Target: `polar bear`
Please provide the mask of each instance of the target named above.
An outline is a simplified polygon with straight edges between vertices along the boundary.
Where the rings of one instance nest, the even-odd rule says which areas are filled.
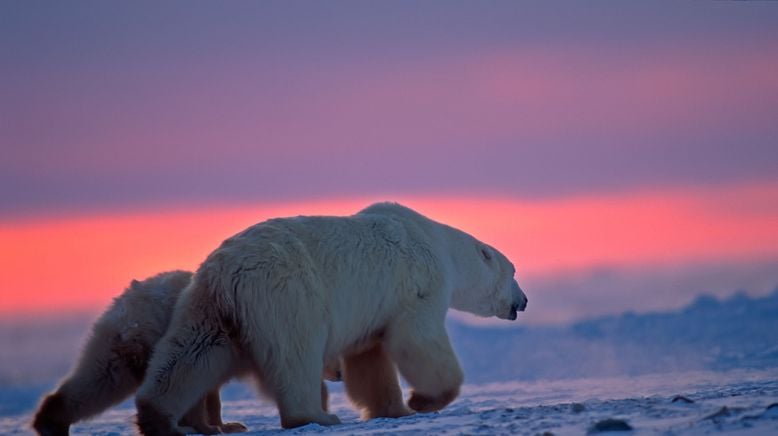
[[[412,388],[407,406],[415,411],[436,411],[448,405],[457,395],[464,376],[448,339],[444,321],[449,307],[481,316],[515,320],[528,301],[514,278],[514,265],[498,250],[457,229],[432,220],[408,208],[394,203],[378,203],[348,217],[312,216],[272,219],[253,226],[225,240],[200,266],[176,308],[171,325],[151,359],[147,376],[136,396],[138,430],[145,434],[183,434],[178,421],[197,400],[237,371],[251,369],[261,390],[276,402],[284,429],[312,423],[331,425],[341,422],[323,409],[318,384],[324,367],[342,358],[347,395],[370,416],[401,416],[411,413],[403,404],[395,367]]]
[[[34,418],[33,427],[40,435],[67,434],[71,424],[98,414],[127,398],[139,387],[146,371],[153,349],[168,327],[175,304],[181,292],[190,282],[192,273],[187,271],[173,271],[162,273],[142,281],[133,280],[129,286],[94,324],[92,334],[73,372],[61,382],[57,390],[44,398]],[[203,432],[218,429],[223,433],[242,432],[248,429],[240,423],[223,423],[221,419],[221,406],[219,387],[214,387],[180,420],[189,432]],[[340,362],[336,360],[326,367],[323,376],[327,380],[340,381],[342,377]],[[327,409],[328,397],[327,386],[321,383],[321,398],[323,409]]]
[[[153,348],[168,328],[175,304],[181,292],[190,282],[192,273],[185,271],[174,271],[159,274],[140,282],[133,280],[129,286],[94,324],[92,333],[75,369],[60,385],[55,392],[47,396],[39,407],[33,422],[33,428],[41,435],[67,435],[71,424],[98,414],[132,394],[141,385]],[[221,408],[218,386],[214,386],[200,398],[180,421],[189,430],[201,431],[216,427],[223,432],[245,431],[246,427],[239,423],[223,423],[221,419]]]

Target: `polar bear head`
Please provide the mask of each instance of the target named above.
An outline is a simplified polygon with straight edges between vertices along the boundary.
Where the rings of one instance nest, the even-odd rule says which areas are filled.
[[[480,316],[487,317],[495,316],[502,319],[513,320],[517,319],[517,312],[525,310],[528,299],[514,278],[515,266],[498,250],[471,237],[464,246],[460,246],[461,253],[457,255],[463,261],[457,262],[457,277],[460,283],[454,283],[450,307]]]

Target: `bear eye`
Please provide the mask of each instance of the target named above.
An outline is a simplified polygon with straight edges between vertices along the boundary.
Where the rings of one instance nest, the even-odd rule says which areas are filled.
[[[491,260],[492,256],[491,255],[486,248],[483,248],[482,247],[481,252],[483,256],[486,260]]]

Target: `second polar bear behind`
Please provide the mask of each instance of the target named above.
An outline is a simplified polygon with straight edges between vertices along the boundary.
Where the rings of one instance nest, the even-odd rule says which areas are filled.
[[[43,436],[67,435],[72,424],[99,414],[133,394],[140,385],[145,375],[154,348],[169,326],[175,305],[181,293],[190,282],[193,273],[186,271],[172,271],[159,274],[141,281],[133,280],[124,292],[118,296],[94,324],[89,338],[73,371],[62,381],[55,391],[44,398],[36,413],[32,424],[35,431]],[[181,418],[180,425],[188,432],[211,432],[217,429],[221,434],[248,431],[245,426],[238,422],[224,423],[221,418],[221,402],[218,385],[212,389]],[[332,381],[340,379],[340,368],[331,366],[325,372],[324,377]],[[327,408],[328,395],[326,385],[321,383],[322,407]]]

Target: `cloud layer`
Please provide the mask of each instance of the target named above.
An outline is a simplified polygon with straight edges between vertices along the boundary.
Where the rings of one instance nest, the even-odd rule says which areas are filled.
[[[97,4],[40,8],[24,3],[9,6],[0,30],[0,47],[4,55],[0,108],[3,158],[0,162],[0,217],[222,201],[236,202],[386,195],[490,195],[537,198],[643,189],[774,181],[778,170],[778,78],[777,9],[766,4],[590,6],[572,2],[562,7],[495,2],[492,9],[464,3],[398,3],[379,11],[349,2],[330,7],[264,2],[260,5],[211,5],[204,3],[109,7]]]

